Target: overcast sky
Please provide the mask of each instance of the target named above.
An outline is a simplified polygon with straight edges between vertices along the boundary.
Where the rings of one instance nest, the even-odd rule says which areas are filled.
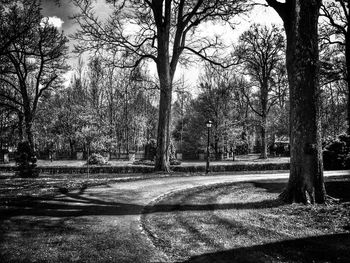
[[[55,0],[42,0],[42,15],[49,18],[51,23],[65,32],[65,34],[70,35],[74,33],[78,28],[78,27],[73,20],[69,19],[77,11],[71,1],[72,0],[61,0],[60,6],[55,3]],[[233,34],[227,34],[231,37],[230,41],[237,38],[243,31],[247,30],[250,24],[253,23],[269,24],[273,23],[283,25],[281,20],[272,8],[259,7],[248,16],[244,17],[240,21],[240,26],[237,27],[237,31]],[[197,78],[196,76],[199,74],[199,69],[195,68],[183,70],[180,66],[177,71],[177,77],[185,73],[185,80],[187,84],[192,86],[196,84]],[[95,10],[99,16],[106,16],[106,8],[110,8],[109,7],[104,0],[97,0]],[[75,54],[70,53],[70,58],[69,63],[73,69],[76,65],[77,58]],[[70,48],[72,52],[74,42],[71,40],[69,44]],[[225,31],[225,29],[215,28],[215,32],[221,31]],[[151,65],[150,67],[151,73],[156,67]],[[66,78],[70,78],[71,73],[68,73]],[[212,33],[213,28],[207,29]]]

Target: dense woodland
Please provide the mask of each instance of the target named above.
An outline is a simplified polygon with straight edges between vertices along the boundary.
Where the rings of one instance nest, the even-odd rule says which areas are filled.
[[[314,6],[303,6],[297,1],[292,0],[282,3],[272,0],[266,2],[279,13],[284,22],[284,29],[275,24],[265,25],[253,24],[240,35],[236,43],[227,46],[216,35],[204,36],[199,33],[198,26],[205,24],[222,23],[230,25],[232,19],[242,14],[249,15],[252,9],[262,7],[246,0],[218,1],[126,1],[122,5],[115,1],[109,1],[112,12],[109,19],[102,21],[93,11],[93,1],[74,0],[78,12],[73,18],[80,27],[76,34],[69,37],[49,23],[41,14],[40,1],[23,1],[1,1],[0,14],[0,127],[1,131],[0,142],[2,150],[15,149],[18,142],[25,140],[38,155],[46,159],[49,153],[55,153],[56,158],[76,158],[77,151],[110,154],[112,158],[122,158],[129,153],[142,152],[147,144],[153,142],[156,146],[155,166],[157,170],[169,170],[170,147],[192,159],[205,150],[207,134],[205,123],[209,120],[213,121],[210,144],[212,153],[219,159],[226,153],[244,154],[255,151],[260,153],[262,158],[267,158],[272,146],[281,140],[289,141],[291,135],[292,157],[310,158],[296,152],[296,145],[310,145],[312,153],[322,143],[349,131],[349,46],[350,36],[348,31],[349,5],[348,1],[313,1]],[[187,67],[198,65],[202,71],[195,86],[189,87],[182,77],[174,78],[178,65]],[[297,24],[292,17],[299,11],[315,23],[298,30],[311,30],[306,32],[295,33]],[[303,50],[297,50],[306,33],[313,47]],[[301,130],[292,129],[300,124],[309,137],[298,140]],[[74,55],[68,53],[68,39],[76,42]],[[68,55],[80,57],[77,65],[69,65]],[[68,71],[72,72],[68,85],[63,74]],[[157,73],[150,71],[149,63],[156,63]],[[305,66],[295,58],[301,58],[312,63]],[[298,82],[306,86],[300,90]],[[304,74],[309,78],[299,79]]]

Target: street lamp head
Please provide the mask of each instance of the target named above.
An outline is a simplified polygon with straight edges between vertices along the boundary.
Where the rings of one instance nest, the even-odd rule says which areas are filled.
[[[212,124],[212,121],[210,120],[208,120],[206,124],[207,127],[210,128],[211,128]]]

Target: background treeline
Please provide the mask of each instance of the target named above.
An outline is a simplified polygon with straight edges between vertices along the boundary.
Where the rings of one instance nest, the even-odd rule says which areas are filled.
[[[127,158],[125,154],[142,150],[147,141],[155,137],[157,122],[157,109],[155,101],[158,95],[153,82],[147,80],[140,71],[120,70],[107,64],[97,57],[91,57],[86,65],[80,59],[78,69],[76,69],[67,87],[62,86],[47,92],[41,101],[33,128],[35,146],[41,157],[47,158],[50,152],[54,152],[55,158],[76,159],[76,152],[88,152],[111,153],[117,158]],[[3,118],[7,121],[7,127],[3,129],[2,142],[14,146],[19,138],[17,116],[8,112],[3,114]]]
[[[114,158],[127,158],[128,153],[143,152],[146,144],[157,138],[160,88],[156,77],[149,71],[146,63],[141,63],[135,68],[120,68],[101,52],[89,57],[80,58],[78,65],[73,71],[69,85],[64,83],[63,75],[69,68],[67,64],[67,38],[40,15],[40,5],[35,1],[24,1],[26,5],[20,6],[13,5],[1,11],[1,36],[7,36],[1,38],[0,99],[0,146],[3,150],[16,147],[19,141],[28,139],[41,157],[45,158],[54,153],[56,158],[77,158],[77,152],[98,152]],[[275,25],[262,25],[254,24],[240,36],[236,45],[229,47],[235,65],[227,69],[207,63],[201,64],[201,75],[195,87],[189,88],[181,78],[174,81],[171,121],[171,144],[188,159],[198,158],[205,150],[207,139],[206,120],[212,120],[211,137],[211,148],[215,157],[220,159],[231,154],[244,154],[258,151],[264,159],[270,153],[275,153],[279,142],[288,142],[289,132],[289,100],[287,74],[285,66],[285,38],[282,29]],[[334,32],[334,26],[325,19],[320,26],[320,53],[322,97],[322,134],[326,147],[347,130],[348,84],[346,49],[341,30]],[[325,16],[329,10],[338,6],[331,6],[323,10]],[[289,150],[284,147],[283,155]]]

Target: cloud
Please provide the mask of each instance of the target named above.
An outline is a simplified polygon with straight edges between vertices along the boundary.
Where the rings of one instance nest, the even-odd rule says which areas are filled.
[[[56,16],[49,16],[51,17],[46,17],[44,18],[45,20],[46,21],[53,26],[57,28],[61,28],[63,23],[65,22],[60,18]]]

